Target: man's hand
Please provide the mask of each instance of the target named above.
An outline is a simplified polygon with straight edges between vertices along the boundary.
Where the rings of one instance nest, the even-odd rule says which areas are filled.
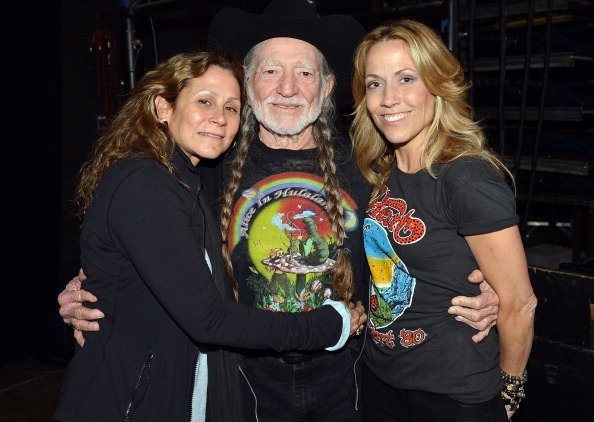
[[[83,302],[96,302],[97,298],[89,292],[81,289],[82,283],[86,278],[86,276],[81,268],[79,275],[74,278],[66,285],[65,290],[60,293],[57,300],[60,305],[59,312],[66,324],[71,325],[74,329],[74,337],[78,344],[82,347],[85,341],[82,331],[99,331],[99,325],[96,320],[104,317],[104,315],[100,310],[87,308],[83,306]]]
[[[361,301],[357,301],[356,306],[351,302],[345,304],[350,311],[351,315],[350,335],[360,335],[365,326],[367,319],[367,315]]]
[[[457,315],[455,319],[458,321],[463,322],[480,331],[471,338],[476,344],[486,337],[491,329],[496,323],[499,302],[499,298],[495,292],[484,279],[483,274],[478,270],[474,270],[467,279],[471,282],[479,285],[481,292],[480,296],[472,297],[458,296],[453,298],[451,302],[453,306],[448,309],[448,313]]]

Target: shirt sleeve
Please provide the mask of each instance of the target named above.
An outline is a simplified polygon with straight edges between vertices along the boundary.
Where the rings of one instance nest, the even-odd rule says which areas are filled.
[[[202,227],[194,227],[188,200],[189,192],[184,191],[163,168],[149,166],[140,169],[128,175],[118,186],[111,200],[108,215],[108,222],[113,240],[119,245],[149,289],[173,319],[195,342],[282,351],[295,350],[314,350],[335,344],[340,338],[342,319],[331,307],[325,306],[314,312],[290,314],[268,312],[234,302],[223,300],[217,290],[204,257],[203,241],[201,237]]]
[[[489,233],[513,226],[518,223],[515,197],[502,175],[498,174],[488,162],[475,158],[458,159],[448,170],[445,175],[445,197],[448,202],[447,206],[452,220],[458,227],[458,234],[463,236]]]

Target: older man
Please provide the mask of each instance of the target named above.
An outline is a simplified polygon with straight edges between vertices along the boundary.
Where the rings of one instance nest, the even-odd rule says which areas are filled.
[[[350,59],[355,46],[364,33],[363,28],[352,18],[345,16],[318,17],[310,3],[303,1],[277,1],[272,2],[261,16],[230,8],[221,10],[212,20],[209,37],[210,44],[230,50],[245,58],[247,103],[243,111],[242,136],[232,154],[233,159],[225,174],[226,187],[222,201],[221,220],[230,272],[236,280],[239,300],[260,308],[283,312],[300,312],[319,307],[325,297],[336,296],[342,299],[364,299],[367,294],[366,278],[367,268],[362,251],[361,225],[370,191],[350,157],[350,142],[335,131],[336,111],[333,94],[338,85],[337,98],[341,107],[349,101],[348,89]],[[332,420],[350,421],[359,419],[358,404],[360,381],[355,363],[360,359],[363,341],[361,337],[351,339],[343,350],[333,353],[292,354],[279,356],[268,353],[247,353],[240,366],[246,417],[266,421]],[[339,30],[346,34],[339,40],[331,38]]]
[[[362,251],[361,226],[370,191],[351,159],[349,139],[336,135],[333,91],[337,88],[336,99],[341,108],[348,103],[349,65],[354,48],[364,30],[354,19],[344,16],[318,17],[312,5],[304,0],[273,0],[261,16],[231,8],[222,9],[213,19],[209,36],[211,44],[234,51],[245,59],[248,103],[243,110],[243,132],[223,173],[218,173],[210,187],[216,190],[226,180],[221,209],[222,233],[226,242],[225,255],[239,301],[272,311],[299,312],[318,307],[329,296],[368,301],[368,272]],[[351,339],[342,351],[331,353],[322,351],[309,354],[274,355],[270,353],[247,353],[239,367],[246,418],[264,421],[351,421],[360,419],[358,366],[365,334]],[[70,318],[74,316],[97,317],[70,301],[74,298],[89,297],[81,291],[61,294],[61,314],[77,328],[98,328]],[[488,324],[480,312],[464,314]],[[67,289],[78,289],[74,282]]]

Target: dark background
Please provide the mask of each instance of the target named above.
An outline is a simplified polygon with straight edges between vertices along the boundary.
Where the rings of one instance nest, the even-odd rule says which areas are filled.
[[[64,326],[57,312],[56,296],[78,271],[78,221],[74,216],[73,191],[79,169],[104,122],[130,91],[125,19],[127,1],[105,0],[46,0],[42,2],[11,2],[0,9],[0,61],[2,88],[1,112],[2,134],[1,164],[2,278],[0,298],[0,369],[23,358],[65,364],[73,351],[71,331]],[[555,21],[552,32],[553,52],[573,51],[587,60],[551,66],[546,107],[579,107],[579,120],[572,121],[567,116],[526,122],[523,155],[544,158],[568,157],[569,166],[588,168],[583,175],[570,175],[553,165],[552,171],[537,172],[533,182],[543,201],[532,203],[525,216],[525,199],[529,193],[530,172],[518,172],[518,209],[524,223],[548,223],[548,230],[524,226],[526,249],[541,247],[533,257],[545,267],[559,268],[558,257],[563,255],[571,269],[585,275],[593,273],[594,155],[593,131],[594,75],[594,6],[592,1],[554,1],[570,5],[555,12]],[[532,409],[561,400],[566,404],[553,410],[565,415],[573,408],[573,420],[589,420],[581,417],[594,409],[594,393],[574,393],[580,389],[594,391],[594,356],[591,349],[590,317],[581,318],[579,341],[574,341],[574,325],[569,325],[554,312],[550,318],[537,315],[537,327],[545,333],[552,325],[561,332],[561,345],[538,344],[533,353],[535,365],[543,368],[541,385],[533,385]],[[181,0],[177,1],[152,1],[164,7],[139,9],[133,21],[137,48],[133,53],[136,79],[158,62],[178,52],[204,47],[210,18],[223,6],[236,6],[260,14],[269,0],[238,0],[232,1]],[[460,25],[459,56],[466,66],[471,58],[494,58],[494,70],[479,70],[484,64],[476,64],[474,99],[476,108],[492,108],[479,114],[495,150],[513,158],[518,147],[519,132],[517,118],[498,123],[499,95],[503,95],[504,108],[520,105],[522,68],[507,72],[502,90],[497,60],[501,45],[497,12],[478,22],[476,50],[470,51],[467,20]],[[448,13],[448,1],[345,0],[341,1],[318,0],[320,14],[350,13],[368,29],[389,18],[414,17],[440,29]],[[546,274],[530,273],[545,288],[539,291],[540,309],[547,309],[548,294],[562,297],[562,289],[580,284],[580,297],[574,288],[569,294],[572,298],[561,306],[563,316],[579,303],[581,315],[589,315],[588,305],[594,301],[594,283],[579,284],[573,275],[566,282]],[[525,21],[517,14],[508,20],[507,55],[521,55],[525,48]],[[546,43],[543,7],[548,1],[535,1],[542,11],[537,14],[533,47],[535,54],[544,54]],[[543,69],[530,73],[528,106],[538,107]],[[478,5],[497,11],[500,1],[477,1]],[[508,1],[508,9],[526,8],[527,1]],[[106,63],[105,40],[111,38],[109,67]],[[461,15],[468,14],[469,1],[459,1]],[[577,374],[573,379],[560,377],[569,368]],[[574,385],[558,388],[564,382]]]
[[[55,330],[54,303],[60,260],[60,221],[62,178],[62,76],[61,3],[49,1],[33,6],[30,2],[13,2],[10,7],[3,6],[0,15],[1,39],[0,62],[3,100],[0,113],[3,123],[2,151],[0,155],[2,171],[1,198],[2,246],[2,275],[0,311],[1,331],[0,363],[5,363],[12,359],[33,354],[53,354],[59,341]]]

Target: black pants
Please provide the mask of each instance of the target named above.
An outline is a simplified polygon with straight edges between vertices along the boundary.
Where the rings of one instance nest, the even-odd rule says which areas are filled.
[[[475,404],[464,403],[453,400],[445,395],[413,390],[402,390],[391,387],[376,376],[363,364],[362,408],[364,421],[425,422],[503,422],[508,420],[503,401],[499,394],[489,401]]]
[[[356,339],[351,339],[346,347],[337,352],[327,353],[302,363],[286,363],[281,358],[253,353],[240,365],[245,379],[242,383],[244,404],[244,412],[248,421],[273,422],[356,422],[361,420],[361,413],[358,409],[361,361],[356,362],[360,351]]]

